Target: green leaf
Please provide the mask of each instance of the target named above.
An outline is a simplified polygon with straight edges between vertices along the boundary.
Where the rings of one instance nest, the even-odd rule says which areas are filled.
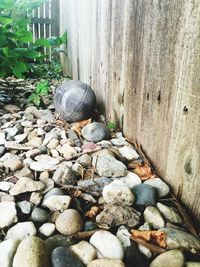
[[[29,58],[35,59],[36,58],[40,55],[39,54],[36,50],[28,50],[28,51],[24,53],[24,57]]]
[[[0,9],[9,9],[13,7],[14,5],[14,0],[0,0]]]
[[[21,42],[27,42],[32,41],[32,32],[26,30],[23,30],[19,31],[15,34],[17,34],[17,40]]]
[[[39,83],[38,83],[35,90],[36,93],[42,95],[47,95],[49,90],[49,84],[47,80],[44,81]]]
[[[37,106],[39,106],[41,101],[40,102],[40,98],[38,94],[34,93],[33,93],[28,97],[28,101],[33,103]]]
[[[20,28],[26,28],[28,23],[28,20],[25,18],[19,18],[21,19],[17,19],[16,22],[17,26]]]
[[[23,77],[23,73],[27,70],[26,65],[22,62],[16,62],[13,67],[13,73],[14,73],[16,77],[21,78]]]
[[[61,41],[59,37],[49,37],[48,40],[50,43],[50,45],[60,45],[61,43]]]
[[[109,122],[108,121],[107,126],[110,130],[115,130],[116,128],[116,124],[112,123],[113,122]]]
[[[44,39],[40,38],[42,39],[37,39],[35,43],[35,45],[40,46],[50,47],[50,43],[48,39]]]
[[[62,44],[66,44],[68,39],[67,34],[67,32],[64,32],[62,36],[60,38]]]
[[[8,17],[4,16],[0,16],[0,23],[4,24],[5,25],[9,24],[9,23],[13,22],[13,18]]]

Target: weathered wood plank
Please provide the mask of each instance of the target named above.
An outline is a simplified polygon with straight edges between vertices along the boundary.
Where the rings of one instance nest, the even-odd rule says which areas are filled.
[[[67,29],[69,41],[68,48],[68,58],[65,64],[74,79],[80,79],[90,84],[95,91],[101,108],[106,112],[107,119],[117,122],[123,129],[126,136],[131,139],[137,138],[163,178],[172,185],[175,193],[179,192],[184,203],[186,203],[200,222],[200,179],[200,74],[200,0],[154,0],[150,1],[142,0],[128,0],[124,1],[116,0],[61,0],[60,5],[62,31]]]

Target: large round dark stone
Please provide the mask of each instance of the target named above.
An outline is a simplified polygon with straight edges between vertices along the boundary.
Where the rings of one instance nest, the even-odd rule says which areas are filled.
[[[54,98],[54,105],[56,110],[62,118],[69,122],[73,122],[80,121],[87,119],[91,117],[95,107],[96,103],[96,98],[94,93],[90,86],[80,81],[73,80],[67,81],[69,80],[65,80],[57,89]]]

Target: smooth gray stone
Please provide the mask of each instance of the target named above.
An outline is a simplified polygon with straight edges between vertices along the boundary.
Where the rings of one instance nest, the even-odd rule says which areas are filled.
[[[67,249],[69,247],[72,245],[76,244],[78,242],[75,238],[69,237],[66,236],[61,234],[56,234],[58,235],[54,235],[46,239],[46,242],[45,240],[47,247],[48,245],[49,250],[52,251],[57,247],[61,247],[61,246]]]
[[[44,200],[46,200],[48,197],[58,195],[64,195],[64,192],[59,188],[53,188],[47,192],[44,196]]]
[[[150,265],[150,267],[184,267],[184,256],[182,252],[178,250],[174,249],[166,252],[159,255],[154,259]]]
[[[36,207],[36,209],[35,207],[31,214],[31,219],[35,222],[41,222],[39,223],[47,222],[49,214],[46,210]]]
[[[83,137],[88,141],[93,142],[98,142],[103,140],[107,140],[110,139],[110,132],[106,126],[104,124],[96,122],[92,122],[94,123],[89,124],[84,127],[83,128],[81,132]]]

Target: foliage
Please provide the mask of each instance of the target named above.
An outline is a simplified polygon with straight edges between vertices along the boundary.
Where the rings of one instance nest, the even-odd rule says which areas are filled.
[[[38,83],[35,89],[30,96],[29,95],[28,101],[33,103],[37,106],[39,106],[41,102],[41,97],[44,95],[48,95],[49,89],[49,84],[48,80],[44,80],[44,81]]]
[[[107,126],[110,130],[116,130],[116,124],[111,122],[109,122],[108,121]]]
[[[53,45],[60,45],[67,42],[67,34],[65,33],[60,37],[52,37],[48,39],[38,39],[34,44],[32,41],[32,33],[27,30],[29,22],[29,18],[28,15],[33,8],[38,7],[42,3],[46,1],[42,0],[1,0],[0,3],[0,77],[4,77],[15,74],[14,75],[19,78],[23,78],[25,74],[31,71],[31,67],[30,63],[35,61],[38,62],[42,62],[47,56],[40,53],[44,47],[49,47]],[[55,53],[60,52],[64,52],[58,47],[54,47],[53,52]]]
[[[60,63],[56,61],[52,60],[53,61],[49,62],[43,63],[45,62],[35,63],[31,64],[29,75],[29,77],[34,78],[41,77],[39,78],[46,79],[57,79],[59,80],[63,75],[63,73],[61,63]]]

